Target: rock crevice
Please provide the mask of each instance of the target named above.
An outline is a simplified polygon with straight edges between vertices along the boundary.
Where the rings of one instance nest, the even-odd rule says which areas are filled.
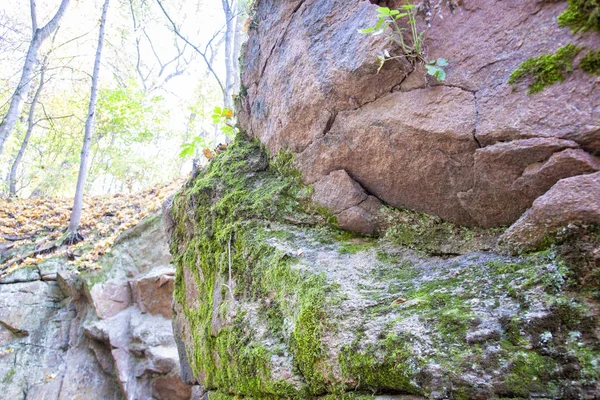
[[[446,13],[447,5],[434,6],[436,15],[443,12],[444,18],[430,18],[428,29],[419,20],[419,29],[426,30],[427,58],[448,58],[447,81],[430,85],[423,65],[413,66],[404,60],[389,62],[376,74],[375,54],[388,46],[380,37],[356,33],[376,20],[376,5],[362,1],[304,1],[301,14],[290,17],[290,5],[270,0],[260,0],[256,16],[268,26],[284,20],[286,34],[270,29],[252,31],[245,52],[242,80],[249,89],[239,118],[242,128],[260,138],[273,154],[284,147],[296,153],[296,164],[306,183],[312,184],[336,170],[344,169],[370,193],[392,206],[425,212],[462,225],[488,227],[511,225],[543,192],[530,187],[550,189],[549,182],[581,174],[581,168],[546,169],[544,174],[530,176],[527,188],[508,180],[510,174],[516,181],[526,168],[540,162],[535,153],[544,151],[546,140],[570,140],[593,156],[600,150],[598,115],[600,95],[595,78],[577,70],[564,82],[548,87],[542,92],[527,96],[521,83],[513,88],[507,83],[510,73],[524,60],[545,51],[554,51],[557,43],[576,41],[591,48],[600,46],[598,35],[573,36],[570,31],[556,26],[553,17],[563,10],[557,2],[538,2],[524,6],[516,0],[500,3],[489,0],[478,0],[469,7],[455,7]],[[531,138],[542,147],[522,152],[521,170],[516,172],[499,157],[482,156],[506,142],[523,143]],[[265,58],[260,49],[269,48],[268,61],[258,76],[253,72],[255,60]],[[518,207],[511,201],[519,197]],[[269,92],[281,95],[269,97]]]

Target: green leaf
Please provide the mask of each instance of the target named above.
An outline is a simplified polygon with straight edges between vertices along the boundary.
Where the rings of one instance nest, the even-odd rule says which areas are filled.
[[[448,61],[447,60],[442,58],[438,58],[436,62],[437,66],[443,67],[448,65]]]
[[[429,75],[435,76],[436,73],[439,68],[437,66],[428,64],[426,65],[425,66],[426,70]]]
[[[187,143],[182,145],[182,150],[179,154],[180,159],[181,158],[185,158],[191,156],[193,156],[195,152],[195,146],[189,143]]]
[[[375,31],[375,28],[373,27],[369,27],[371,28],[362,29],[358,30],[359,33],[366,34],[371,33]]]
[[[435,75],[438,81],[444,81],[446,78],[446,73],[443,69],[439,68]]]
[[[386,20],[382,18],[381,17],[373,28],[374,32],[375,31],[379,30],[381,28],[385,21]]]

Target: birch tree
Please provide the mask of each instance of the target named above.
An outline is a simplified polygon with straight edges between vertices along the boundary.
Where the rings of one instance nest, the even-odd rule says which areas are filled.
[[[35,110],[44,86],[45,81],[46,59],[42,64],[40,70],[40,78],[38,86],[32,100],[28,113],[27,129],[22,143],[20,148],[13,161],[10,171],[8,180],[9,184],[9,197],[16,197],[17,189],[16,191],[17,173],[19,166],[31,137],[31,135],[36,124],[35,119]]]
[[[4,144],[14,128],[21,111],[24,98],[29,91],[34,72],[35,67],[37,63],[37,54],[42,44],[57,28],[71,0],[62,0],[56,13],[46,25],[41,28],[38,27],[36,3],[35,0],[30,0],[30,9],[32,25],[32,38],[26,56],[21,76],[19,82],[11,99],[10,105],[6,115],[0,124],[0,156],[2,153]]]
[[[226,23],[225,30],[225,65],[226,71],[224,97],[224,107],[231,109],[232,107],[232,97],[235,78],[234,79],[235,72],[234,59],[236,56],[233,52],[235,34],[235,30],[237,25],[237,20],[234,9],[235,5],[235,0],[222,0],[222,5],[225,16]]]
[[[81,219],[85,184],[88,168],[89,158],[92,139],[92,131],[94,126],[96,103],[98,91],[98,84],[104,39],[106,20],[110,0],[105,0],[102,10],[102,14],[100,22],[98,41],[93,70],[90,99],[87,117],[85,127],[84,139],[80,157],[80,165],[73,206],[70,218],[67,237],[63,241],[68,244],[73,244],[81,241],[85,238],[78,232]]]

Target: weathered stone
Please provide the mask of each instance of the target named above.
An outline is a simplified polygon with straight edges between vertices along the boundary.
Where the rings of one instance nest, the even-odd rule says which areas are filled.
[[[176,265],[174,327],[185,382],[200,384],[216,396],[319,398],[327,394],[333,397],[347,391],[362,393],[408,393],[430,399],[466,398],[481,399],[508,397],[593,398],[600,392],[600,376],[595,372],[598,322],[591,297],[584,291],[574,294],[564,280],[566,265],[551,253],[517,258],[486,251],[437,257],[399,247],[391,234],[382,239],[344,239],[338,230],[321,225],[291,224],[287,213],[293,213],[293,221],[319,221],[313,205],[302,206],[306,189],[286,175],[278,175],[274,168],[249,176],[242,161],[245,156],[263,150],[253,142],[238,138],[223,157],[213,162],[179,193],[172,204],[178,228],[172,234],[174,258]],[[521,152],[542,162],[573,144],[567,140],[536,138],[506,144],[514,147],[515,162]],[[234,193],[239,204],[252,204],[216,219]],[[395,227],[398,235],[409,235],[423,225],[409,223]],[[236,282],[233,299],[225,299],[224,282]],[[235,228],[230,252],[223,240]],[[593,176],[597,173],[564,179],[557,183]],[[219,329],[213,329],[215,317],[219,319]],[[231,254],[233,269],[226,268]]]
[[[131,282],[131,288],[133,296],[133,300],[140,308],[143,313],[148,312],[153,315],[160,314],[166,318],[171,318],[172,314],[171,305],[172,301],[174,268],[157,269]]]
[[[600,225],[600,172],[563,179],[557,183],[546,193],[535,201],[530,209],[502,235],[501,242],[507,245],[512,251],[518,251],[535,249],[546,241],[551,241],[559,234],[561,229],[568,229],[570,225]]]
[[[0,380],[3,389],[0,398],[13,399],[25,397],[32,400],[147,399],[186,399],[191,397],[191,389],[179,377],[178,356],[170,321],[165,315],[170,315],[171,294],[173,269],[168,264],[170,257],[158,218],[152,218],[126,234],[126,239],[121,238],[111,253],[99,261],[105,266],[97,273],[77,274],[64,260],[57,258],[45,262],[37,268],[19,269],[0,285]],[[130,287],[135,288],[135,301],[131,301]]]
[[[337,170],[332,172],[313,184],[314,191],[313,200],[320,205],[328,208],[336,214],[348,209],[359,204],[367,198],[367,194],[358,183],[353,180],[344,170]]]
[[[89,290],[89,296],[99,318],[109,318],[115,315],[120,311],[125,309],[131,305],[131,295],[129,285],[125,282],[112,282],[108,283],[95,285]]]
[[[356,0],[312,0],[283,2],[272,0],[261,0],[256,11],[257,25],[251,30],[244,54],[242,81],[247,92],[241,103],[239,120],[242,128],[265,143],[273,155],[283,147],[297,153],[296,162],[306,183],[316,185],[334,171],[344,170],[370,194],[393,206],[426,212],[463,225],[498,226],[512,223],[541,195],[560,179],[590,172],[593,163],[582,159],[600,152],[600,83],[595,77],[578,70],[566,75],[566,80],[533,95],[527,95],[527,79],[512,87],[507,83],[511,72],[528,58],[555,51],[558,46],[571,42],[591,48],[600,48],[600,36],[592,34],[573,36],[569,29],[559,27],[555,19],[564,9],[564,3],[543,1],[534,2],[479,0],[436,5],[423,1],[418,19],[419,31],[425,30],[426,59],[448,58],[447,81],[439,82],[427,75],[422,65],[413,66],[402,59],[387,62],[378,75],[374,61],[376,53],[386,48],[393,55],[400,53],[380,36],[360,35],[356,30],[376,23],[376,3]],[[355,191],[349,191],[328,202],[332,211],[340,213],[339,206],[354,202]],[[364,231],[364,220],[358,224],[345,223],[345,228]],[[579,155],[571,152],[550,160],[552,153],[575,149]],[[395,7],[401,2],[375,2]],[[362,213],[355,209],[351,222]],[[316,199],[327,198],[321,190]]]
[[[49,260],[37,265],[41,279],[46,281],[49,280],[56,280],[58,271],[61,268],[62,264],[56,260]]]
[[[153,381],[153,397],[158,399],[173,400],[186,400],[191,399],[192,389],[187,385],[183,383],[179,377],[175,376],[165,377],[158,378]]]
[[[29,282],[33,281],[40,280],[40,275],[39,271],[35,268],[20,268],[10,274],[5,276],[0,279],[0,284],[6,284],[22,282]]]
[[[473,187],[467,191],[457,193],[461,205],[480,226],[489,227],[501,224],[506,225],[517,219],[531,205],[531,200],[542,194],[559,179],[572,172],[576,173],[580,171],[575,165],[572,169],[554,170],[546,169],[547,175],[533,179],[534,183],[526,187],[516,184],[527,169],[547,160],[556,152],[561,152],[565,149],[577,147],[577,143],[567,140],[552,138],[533,138],[499,143],[479,149],[475,152],[474,161],[475,173]],[[503,204],[502,208],[493,205]]]

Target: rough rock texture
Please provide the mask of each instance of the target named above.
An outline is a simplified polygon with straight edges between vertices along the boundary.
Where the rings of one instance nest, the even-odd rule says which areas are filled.
[[[547,192],[536,200],[531,208],[501,236],[501,241],[514,251],[535,250],[560,235],[559,229],[567,231],[573,225],[583,225],[600,226],[600,172],[593,174],[578,176],[560,180]]]
[[[447,81],[439,83],[426,75],[423,66],[414,67],[405,61],[388,61],[378,75],[376,53],[386,48],[394,55],[398,51],[382,41],[385,35],[366,36],[356,30],[375,24],[377,2],[360,0],[259,0],[243,56],[240,124],[248,133],[259,138],[273,154],[284,148],[297,153],[296,162],[306,184],[329,186],[332,174],[342,170],[357,183],[343,186],[335,199],[322,197],[320,202],[335,211],[340,204],[355,203],[358,183],[369,194],[393,206],[426,212],[459,224],[489,227],[511,224],[559,179],[597,171],[600,146],[600,80],[577,69],[563,82],[527,96],[527,80],[512,88],[507,82],[512,71],[529,58],[549,53],[572,41],[591,48],[600,48],[600,36],[594,30],[574,36],[568,28],[560,28],[555,19],[568,5],[557,1],[481,0],[421,3],[420,29],[427,29],[423,16],[427,12],[429,25],[425,37],[428,59],[447,58]],[[370,212],[359,206],[338,218],[349,229],[363,232],[375,230]]]
[[[358,183],[357,183],[343,170],[336,170],[329,174],[314,185],[314,193],[313,200],[318,204],[330,208],[336,217],[340,226],[345,229],[367,234],[374,233],[376,229],[376,216],[381,202],[373,196],[369,196]]]
[[[390,399],[394,398],[465,399],[524,398],[591,399],[600,397],[600,346],[597,296],[567,281],[572,266],[552,252],[517,258],[481,251],[453,257],[434,257],[399,246],[390,234],[383,239],[354,238],[326,225],[306,196],[310,193],[300,184],[298,175],[289,168],[290,158],[283,154],[265,166],[262,146],[239,138],[173,198],[168,224],[172,233],[171,250],[176,268],[175,282],[174,329],[181,355],[182,373],[188,383],[202,385],[210,399],[261,398]],[[338,210],[365,198],[342,172],[329,177],[355,192],[352,203],[340,203]],[[403,237],[417,225],[389,228]]]
[[[100,261],[104,268],[99,272],[79,275],[61,259],[52,259],[36,267],[18,270],[0,280],[0,399],[104,399],[162,399],[167,400],[190,399],[192,389],[179,378],[179,359],[173,336],[170,318],[174,271],[171,266],[165,237],[157,216],[122,235],[113,250]]]

